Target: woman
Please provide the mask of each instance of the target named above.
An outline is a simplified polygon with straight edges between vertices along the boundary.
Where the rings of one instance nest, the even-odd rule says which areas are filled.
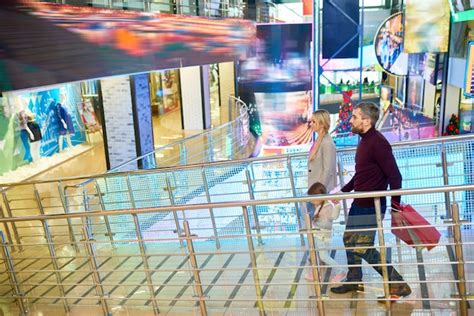
[[[336,150],[334,142],[328,132],[330,125],[330,116],[328,111],[324,110],[318,110],[313,112],[310,124],[312,131],[318,135],[309,152],[308,165],[308,188],[310,188],[314,183],[319,182],[323,184],[329,192],[337,186],[336,163]]]

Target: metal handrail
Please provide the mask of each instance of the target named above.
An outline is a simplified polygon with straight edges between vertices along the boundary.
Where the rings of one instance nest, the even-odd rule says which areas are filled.
[[[58,179],[40,180],[27,181],[19,183],[0,183],[0,188],[7,189],[7,187],[17,186],[42,183],[55,183],[59,181],[68,181],[85,180],[87,179],[93,181],[94,179],[112,177],[131,174],[143,174],[156,173],[158,169],[160,172],[171,171],[177,171],[195,168],[197,167],[218,166],[233,164],[248,164],[256,162],[264,162],[281,159],[286,159],[289,157],[302,157],[307,155],[306,151],[299,153],[295,153],[263,157],[256,157],[225,161],[219,161],[203,163],[198,163],[178,166],[162,167],[155,169],[146,169],[130,171],[124,171],[112,173],[106,173],[89,176],[79,176],[59,178]],[[464,135],[444,136],[435,138],[398,142],[391,144],[392,148],[405,147],[411,147],[423,145],[440,144],[449,142],[462,141],[474,139],[474,134],[468,134]],[[343,153],[348,152],[355,151],[356,146],[352,146],[345,148],[338,148],[337,152]]]
[[[73,218],[92,217],[112,215],[119,215],[142,214],[154,212],[165,212],[180,211],[184,208],[188,211],[213,208],[224,208],[273,204],[278,204],[303,202],[334,200],[341,200],[361,198],[378,198],[392,196],[440,193],[448,193],[458,191],[467,191],[474,190],[474,184],[466,185],[451,185],[434,187],[411,189],[405,189],[363,192],[355,192],[318,195],[287,198],[226,202],[219,202],[192,204],[158,207],[152,207],[125,209],[92,211],[71,213],[28,216],[0,218],[0,223],[6,223],[23,221],[42,220],[52,220]]]

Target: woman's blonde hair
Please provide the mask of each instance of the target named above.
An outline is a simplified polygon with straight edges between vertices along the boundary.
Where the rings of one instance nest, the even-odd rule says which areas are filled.
[[[330,115],[328,111],[323,109],[321,109],[314,112],[313,112],[312,116],[315,121],[318,122],[319,125],[321,125],[326,133],[329,131],[330,126],[331,122],[330,119]]]

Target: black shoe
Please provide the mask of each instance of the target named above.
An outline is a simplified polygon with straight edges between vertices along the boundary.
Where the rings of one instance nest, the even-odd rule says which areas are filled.
[[[412,293],[411,289],[408,285],[407,283],[398,283],[396,284],[392,284],[390,287],[390,295],[392,296],[405,297],[411,294]]]
[[[330,288],[331,292],[338,294],[343,294],[354,291],[364,291],[364,285],[359,283],[360,284],[355,283],[351,284],[345,282],[351,282],[346,280],[346,281],[343,282],[343,284],[337,287]]]

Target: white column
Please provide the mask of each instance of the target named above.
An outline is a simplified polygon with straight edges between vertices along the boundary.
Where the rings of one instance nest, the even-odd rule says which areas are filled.
[[[197,66],[180,68],[181,96],[182,102],[183,130],[202,130],[210,127],[210,110],[209,87],[208,69]]]
[[[108,158],[108,170],[130,160],[136,158],[136,149],[134,125],[130,81],[129,76],[122,77],[115,77],[101,80],[101,88],[103,103],[105,127],[104,128],[105,132],[104,137],[107,145],[106,150],[106,155]]]
[[[227,107],[229,103],[229,96],[235,96],[235,83],[234,62],[228,62],[224,63],[219,63],[219,81],[220,97],[220,101],[221,107]]]

